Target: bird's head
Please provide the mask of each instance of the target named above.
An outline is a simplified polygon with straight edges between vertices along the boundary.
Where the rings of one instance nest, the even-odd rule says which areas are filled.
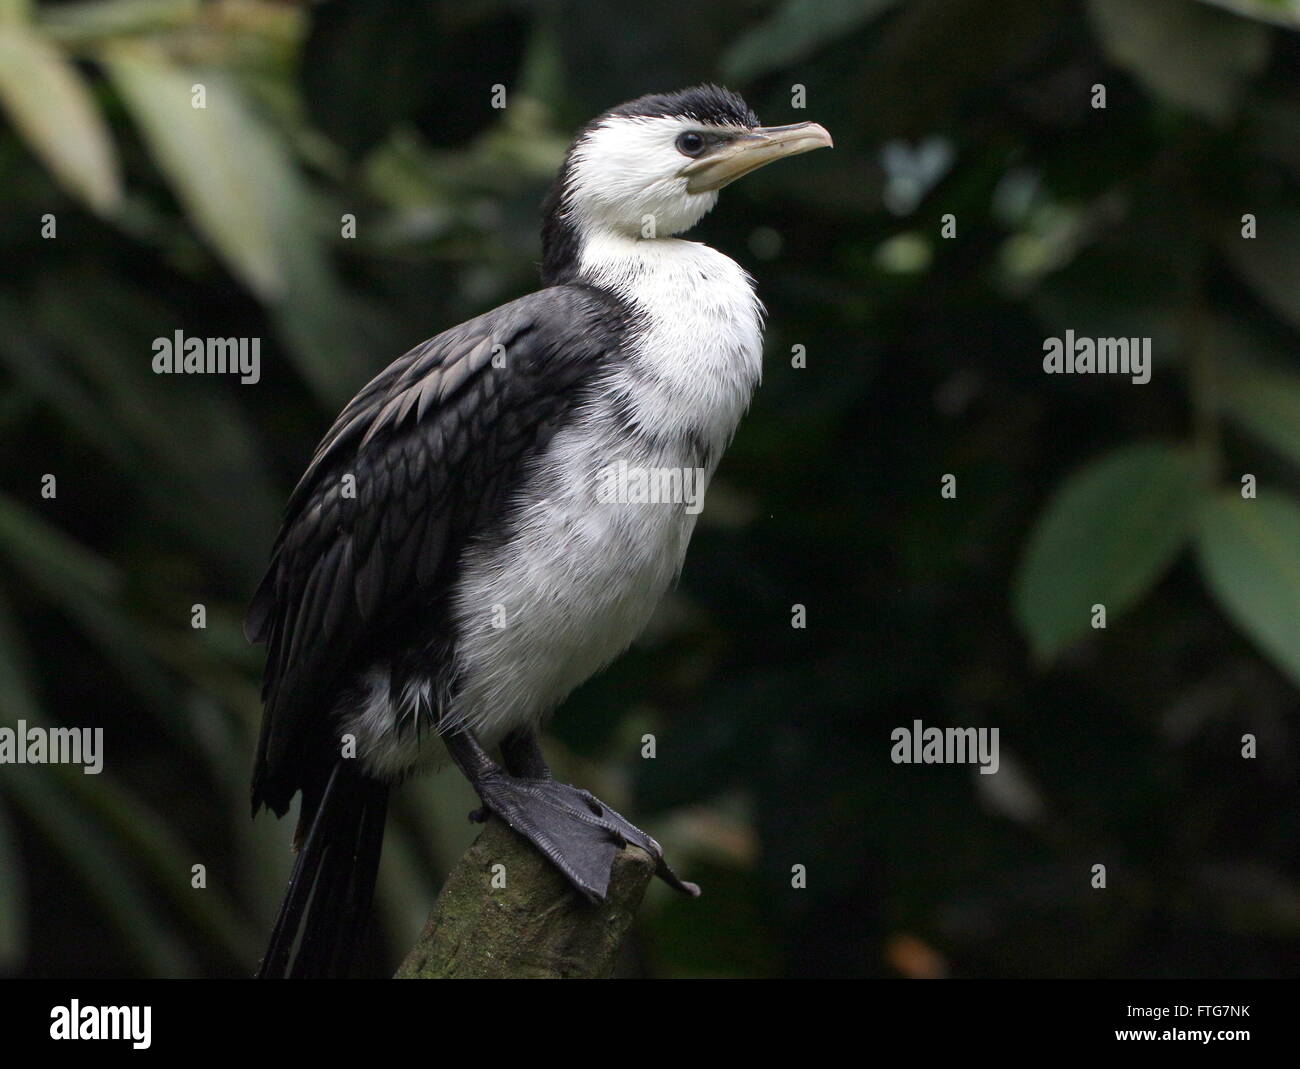
[[[604,112],[580,131],[568,151],[546,205],[545,273],[554,275],[561,259],[573,257],[584,235],[600,229],[638,237],[666,237],[683,232],[697,223],[716,203],[720,188],[772,161],[833,144],[827,130],[813,122],[765,128],[740,96],[719,86],[705,85],[672,93],[647,95]]]

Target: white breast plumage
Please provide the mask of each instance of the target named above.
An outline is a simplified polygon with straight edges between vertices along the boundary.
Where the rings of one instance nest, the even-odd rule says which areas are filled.
[[[641,241],[605,235],[590,240],[584,250],[583,278],[630,301],[640,311],[633,344],[633,360],[622,370],[632,414],[638,425],[664,435],[703,434],[716,455],[726,447],[761,375],[761,334],[763,309],[754,292],[752,279],[737,263],[706,245],[677,239]]]

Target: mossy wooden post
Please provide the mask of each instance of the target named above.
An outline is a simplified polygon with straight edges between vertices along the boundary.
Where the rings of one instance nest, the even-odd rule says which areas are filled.
[[[415,945],[397,971],[397,979],[488,978],[603,978],[611,975],[620,948],[653,874],[653,862],[645,852],[630,846],[615,858],[608,899],[600,905],[585,901],[533,847],[493,816],[450,874]],[[504,866],[505,887],[493,887],[494,865]]]

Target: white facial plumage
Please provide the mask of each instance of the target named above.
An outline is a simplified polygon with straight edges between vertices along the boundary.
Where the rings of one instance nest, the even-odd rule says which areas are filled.
[[[718,191],[690,193],[682,170],[692,159],[677,148],[677,140],[683,133],[725,129],[678,116],[612,116],[588,130],[574,148],[570,161],[568,193],[564,209],[583,232],[606,229],[625,235],[670,236],[689,229],[717,204]]]

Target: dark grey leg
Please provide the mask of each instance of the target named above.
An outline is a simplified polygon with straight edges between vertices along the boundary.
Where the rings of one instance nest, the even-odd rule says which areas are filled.
[[[538,734],[535,729],[523,728],[510,733],[501,743],[501,751],[504,765],[511,775],[522,778],[537,779],[551,779],[552,774],[544,759],[541,749]]]

